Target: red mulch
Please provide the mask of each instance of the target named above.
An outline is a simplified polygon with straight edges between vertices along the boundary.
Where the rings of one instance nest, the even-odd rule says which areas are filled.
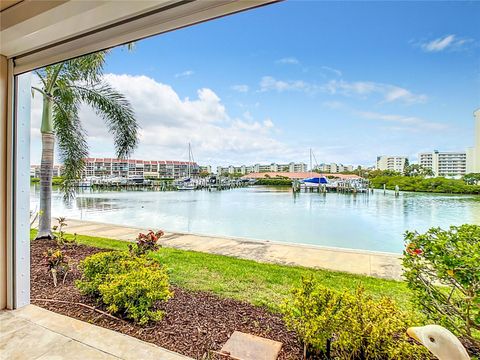
[[[78,261],[101,250],[81,245],[65,247],[64,252],[72,261],[73,271],[69,273],[64,284],[60,284],[55,288],[46,267],[44,254],[47,249],[57,247],[54,241],[41,240],[31,242],[31,293],[32,303],[43,308],[123,333],[197,359],[205,358],[209,350],[219,350],[232,333],[236,330],[272,339],[284,343],[278,359],[302,359],[302,348],[294,333],[287,330],[280,316],[245,302],[229,299],[224,299],[207,292],[193,292],[173,286],[175,296],[161,307],[167,312],[163,320],[141,327],[129,321],[117,320],[108,317],[78,305],[40,301],[35,299],[52,299],[95,306],[96,302],[92,298],[80,294],[73,282],[82,276],[77,268]]]

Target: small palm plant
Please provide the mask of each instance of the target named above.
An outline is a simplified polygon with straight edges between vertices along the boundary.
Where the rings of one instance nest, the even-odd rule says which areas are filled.
[[[64,165],[63,175],[64,179],[62,187],[66,198],[71,198],[74,194],[74,185],[80,178],[85,165],[84,160],[88,154],[88,145],[86,139],[86,135],[79,117],[79,108],[82,103],[89,104],[105,122],[107,127],[113,137],[117,157],[122,158],[128,157],[138,144],[138,127],[132,107],[125,97],[114,89],[103,80],[103,67],[105,60],[106,52],[99,52],[78,58],[51,65],[36,71],[41,83],[40,87],[32,86],[32,93],[37,92],[43,96],[43,108],[41,125],[42,145],[42,150],[40,180],[40,200],[39,223],[37,239],[50,239],[54,237],[51,226],[52,169],[53,171],[55,141],[58,142],[59,155]]]

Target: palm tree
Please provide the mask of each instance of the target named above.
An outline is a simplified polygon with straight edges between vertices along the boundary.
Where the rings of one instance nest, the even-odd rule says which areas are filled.
[[[99,52],[78,58],[51,65],[36,71],[41,83],[39,87],[32,87],[32,93],[39,92],[43,99],[43,108],[41,125],[42,145],[42,152],[40,178],[40,201],[39,224],[37,239],[44,238],[53,238],[51,227],[51,201],[55,140],[57,140],[60,158],[63,162],[64,166],[63,174],[64,180],[62,188],[66,199],[71,198],[74,194],[75,181],[80,178],[85,165],[84,160],[88,154],[88,146],[85,133],[79,117],[79,108],[82,103],[89,104],[105,122],[109,131],[113,136],[117,157],[122,158],[128,157],[137,145],[138,126],[131,106],[124,96],[115,90],[103,80],[102,75],[106,52]]]

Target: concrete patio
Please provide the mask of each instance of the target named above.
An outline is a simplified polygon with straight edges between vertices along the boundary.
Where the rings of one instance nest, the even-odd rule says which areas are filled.
[[[400,280],[402,273],[401,256],[397,254],[378,252],[335,248],[268,241],[253,240],[228,237],[207,236],[191,234],[175,233],[167,233],[160,239],[163,246],[186,250],[190,250],[215,254],[230,256],[257,261],[325,269],[378,277],[383,278]],[[130,241],[136,238],[139,232],[145,232],[146,229],[94,222],[90,221],[68,219],[65,232]]]
[[[187,360],[192,358],[181,355],[126,335],[58,314],[33,305],[29,305],[14,311],[5,310],[0,312],[0,359],[11,360],[22,360],[27,359],[34,360],[88,360],[140,359],[149,360]]]

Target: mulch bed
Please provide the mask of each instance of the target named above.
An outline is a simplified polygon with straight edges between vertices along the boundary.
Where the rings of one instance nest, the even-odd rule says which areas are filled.
[[[287,330],[280,316],[264,309],[247,303],[230,299],[224,299],[207,292],[194,292],[173,286],[175,296],[161,307],[166,311],[165,317],[159,322],[149,324],[143,327],[128,321],[119,320],[106,316],[80,305],[72,305],[72,303],[81,303],[93,307],[98,306],[93,298],[80,294],[73,282],[82,276],[77,268],[78,262],[86,257],[102,250],[81,245],[69,246],[65,247],[64,252],[72,261],[73,271],[69,273],[64,284],[54,287],[52,279],[47,271],[44,255],[48,248],[55,248],[57,244],[53,241],[32,241],[31,250],[31,302],[36,305],[55,312],[129,335],[197,359],[205,358],[210,350],[220,350],[231,334],[236,330],[272,339],[284,343],[278,359],[302,359],[302,347],[293,332]],[[64,303],[37,300],[35,299],[50,299],[68,302]]]

